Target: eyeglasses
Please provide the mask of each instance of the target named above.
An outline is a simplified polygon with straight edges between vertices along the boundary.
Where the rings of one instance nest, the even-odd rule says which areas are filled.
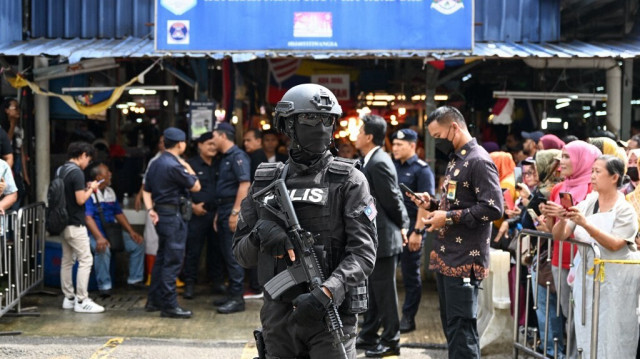
[[[527,176],[533,176],[534,174],[534,172],[528,171],[522,173],[524,174],[522,175]]]
[[[321,122],[326,127],[334,126],[333,125],[335,121],[335,115],[328,114],[306,113],[302,113],[297,115],[297,119],[301,124],[309,126],[315,126]]]
[[[11,110],[15,110],[19,108],[15,106],[14,106],[10,106],[6,109]]]

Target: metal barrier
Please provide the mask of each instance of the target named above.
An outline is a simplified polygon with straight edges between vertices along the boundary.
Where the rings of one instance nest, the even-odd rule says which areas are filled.
[[[15,233],[10,229],[10,224],[14,223],[17,216],[17,212],[10,212],[0,216],[0,318],[18,304],[20,298],[18,286],[16,282],[15,270],[16,263],[20,260],[15,245]]]
[[[0,217],[0,316],[36,316],[40,314],[32,310],[35,308],[22,308],[21,299],[35,288],[43,285],[44,275],[44,252],[46,235],[45,228],[45,203],[39,202],[22,207],[16,212],[10,212]]]
[[[528,346],[527,339],[529,334],[528,323],[530,294],[532,289],[531,274],[528,274],[526,284],[525,309],[525,329],[524,333],[520,333],[518,326],[520,315],[518,308],[520,304],[520,284],[516,283],[515,287],[514,334],[513,352],[514,358],[518,357],[520,351],[536,358],[547,358],[547,343],[549,332],[549,299],[551,282],[547,281],[545,321],[544,338],[540,338],[543,346],[543,353],[536,351],[537,335],[537,329],[532,329],[532,345]],[[532,241],[537,238],[535,245],[536,253],[536,268],[540,268],[541,261],[551,261],[553,249],[553,239],[550,233],[524,229],[517,238],[516,263],[522,264],[522,241],[527,235]],[[595,359],[597,356],[599,307],[600,297],[600,281],[596,279],[600,276],[600,267],[596,265],[594,269],[593,282],[593,294],[590,358]],[[567,242],[593,251],[594,259],[599,261],[601,257],[599,247],[595,244],[576,241],[571,239],[560,241]],[[574,279],[582,281],[582,300],[587,297],[586,288],[588,265],[587,260],[581,260],[583,277]],[[557,294],[556,313],[561,313],[560,305],[562,290],[562,286],[557,286]],[[571,330],[567,331],[566,353],[571,353],[572,335]],[[541,244],[542,240],[547,241],[547,258],[540,258],[541,250]],[[581,321],[584,326],[587,317],[586,306],[582,304]],[[568,311],[567,323],[573,323],[573,304]],[[558,358],[558,338],[554,338],[554,358]],[[518,282],[521,274],[522,265],[516,265],[516,277]],[[533,299],[533,309],[538,309],[538,297],[536,294]],[[559,245],[559,260],[563,257],[563,246]],[[571,258],[574,258],[574,246],[571,245]],[[573,303],[573,296],[570,292],[570,303]],[[582,352],[582,348],[577,348],[578,353]],[[524,334],[524,341],[519,337]],[[537,280],[534,285],[538,285]]]

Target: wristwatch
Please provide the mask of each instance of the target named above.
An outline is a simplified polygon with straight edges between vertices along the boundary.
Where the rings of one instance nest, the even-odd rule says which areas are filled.
[[[415,233],[420,235],[425,233],[426,229],[426,227],[425,227],[421,229],[417,228],[414,228],[414,233]]]
[[[240,211],[238,210],[232,210],[231,213],[232,216],[236,216],[239,215]]]
[[[453,221],[454,220],[450,217],[450,213],[448,212],[447,212],[445,221],[445,225],[450,226],[454,224]]]

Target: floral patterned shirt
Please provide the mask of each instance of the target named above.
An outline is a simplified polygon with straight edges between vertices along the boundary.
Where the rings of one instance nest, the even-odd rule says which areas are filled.
[[[442,190],[442,199],[438,202],[432,199],[430,208],[447,211],[447,217],[452,219],[453,225],[446,225],[439,230],[430,257],[430,264],[429,268],[447,276],[456,277],[469,277],[473,274],[477,280],[482,280],[488,275],[489,261],[489,245],[492,221],[502,217],[504,200],[499,181],[498,172],[488,153],[473,139],[450,156],[450,161],[445,172],[445,177]]]

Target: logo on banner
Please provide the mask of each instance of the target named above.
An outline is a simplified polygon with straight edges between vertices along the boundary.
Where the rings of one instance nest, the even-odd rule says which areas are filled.
[[[167,23],[167,44],[189,44],[189,20],[168,20]]]
[[[183,14],[197,5],[197,0],[161,0],[161,5],[168,10],[176,15],[181,15]]]
[[[452,14],[461,9],[464,8],[463,0],[432,0],[431,8],[434,9],[443,14],[448,15]]]
[[[294,37],[316,37],[329,38],[333,36],[332,21],[332,12],[294,12]]]

